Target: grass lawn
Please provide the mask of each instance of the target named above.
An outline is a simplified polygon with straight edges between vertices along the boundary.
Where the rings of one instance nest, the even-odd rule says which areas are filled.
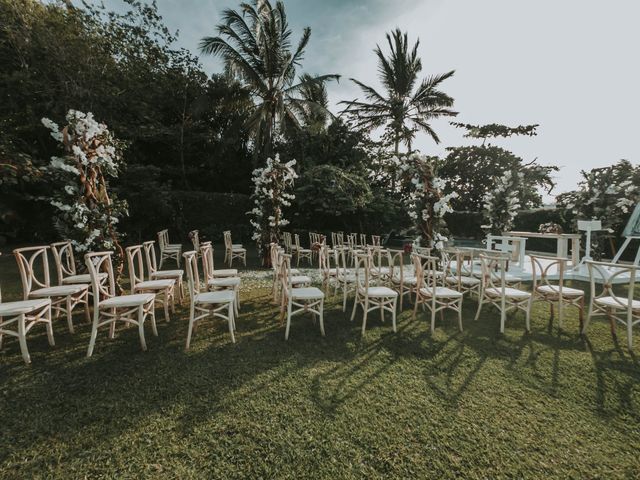
[[[23,365],[16,339],[8,339],[0,352],[0,478],[592,478],[640,478],[640,363],[627,349],[625,333],[620,328],[618,344],[614,342],[605,321],[593,322],[587,338],[579,337],[577,315],[570,309],[562,331],[549,323],[548,310],[541,303],[534,311],[531,334],[525,334],[522,314],[508,320],[505,336],[498,333],[499,316],[490,308],[474,323],[476,301],[464,299],[464,333],[458,333],[455,314],[448,313],[431,336],[424,313],[413,322],[408,308],[400,315],[398,332],[393,335],[389,319],[383,324],[374,314],[364,339],[360,338],[360,314],[352,324],[333,299],[325,307],[325,339],[308,317],[295,317],[288,343],[271,302],[268,281],[245,277],[236,345],[231,344],[226,325],[220,320],[204,322],[196,332],[189,352],[184,351],[187,309],[182,306],[168,325],[158,311],[158,339],[147,328],[148,353],[140,350],[136,329],[124,329],[112,342],[100,333],[92,359],[85,358],[90,329],[78,314],[76,334],[70,335],[62,318],[54,325],[56,346],[49,348],[43,326],[33,331],[28,341],[33,365]],[[0,279],[6,301],[21,294],[14,259],[7,250],[0,260]],[[640,352],[640,331],[636,330],[635,349]]]

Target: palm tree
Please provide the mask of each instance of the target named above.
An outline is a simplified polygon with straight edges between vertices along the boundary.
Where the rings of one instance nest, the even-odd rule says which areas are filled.
[[[372,88],[355,79],[350,79],[358,85],[365,95],[366,101],[345,101],[339,102],[347,105],[345,111],[354,117],[356,126],[372,129],[385,126],[386,134],[394,144],[395,154],[399,154],[399,144],[404,141],[411,153],[412,142],[418,130],[422,130],[431,136],[437,144],[441,140],[428,122],[433,119],[443,116],[454,116],[458,114],[450,109],[454,102],[453,98],[438,89],[441,83],[453,76],[454,71],[428,77],[418,85],[418,75],[422,69],[422,63],[417,53],[419,39],[410,51],[407,34],[397,29],[386,35],[390,50],[390,54],[387,58],[378,44],[374,50],[378,58],[379,77],[386,91],[386,95],[382,95]]]
[[[330,80],[339,79],[338,75],[303,76],[296,81],[296,68],[300,66],[311,32],[306,26],[295,50],[291,51],[291,31],[289,27],[283,2],[277,0],[273,6],[269,0],[255,0],[240,5],[240,12],[230,9],[223,11],[223,22],[217,26],[217,37],[203,37],[200,43],[201,53],[215,55],[223,59],[226,72],[239,80],[251,91],[257,103],[244,124],[254,137],[256,155],[271,156],[273,148],[274,135],[289,128],[301,128],[300,113],[311,108],[316,110],[326,108],[302,96],[303,90]]]

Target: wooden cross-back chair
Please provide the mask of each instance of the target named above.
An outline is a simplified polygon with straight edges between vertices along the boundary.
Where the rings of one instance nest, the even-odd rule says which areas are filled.
[[[405,294],[411,297],[412,292],[415,296],[417,285],[417,278],[414,273],[409,271],[404,264],[405,254],[404,250],[398,250],[388,249],[387,252],[389,272],[388,279],[388,285],[392,288],[397,291],[400,297],[400,311],[403,311],[403,301]]]
[[[136,245],[125,248],[129,272],[132,294],[143,293],[151,293],[155,294],[155,301],[161,304],[163,308],[166,321],[170,321],[169,311],[170,307],[175,314],[175,278],[167,278],[151,280],[145,280],[143,260],[143,245]]]
[[[236,259],[242,260],[244,266],[246,266],[246,250],[242,244],[234,244],[232,241],[231,230],[223,232],[225,247],[225,256],[224,263],[228,263],[230,269],[233,265],[233,260]]]
[[[47,298],[7,302],[3,302],[0,289],[0,348],[2,348],[4,335],[15,337],[18,339],[20,349],[23,360],[27,364],[31,363],[31,358],[28,350],[27,341],[27,335],[32,328],[39,324],[44,324],[47,332],[48,344],[53,347],[55,344],[52,325],[51,312],[51,300]]]
[[[356,292],[354,304],[350,321],[354,320],[358,305],[363,309],[362,334],[364,336],[366,328],[367,318],[369,312],[375,310],[380,310],[381,320],[384,321],[384,312],[387,311],[392,314],[392,327],[394,332],[396,332],[396,308],[398,293],[386,286],[371,286],[370,282],[371,278],[372,261],[372,257],[370,253],[360,253],[356,255],[356,267],[355,271],[356,285]]]
[[[65,314],[70,333],[74,333],[73,316],[73,311],[76,306],[83,306],[88,321],[90,317],[88,305],[89,285],[85,284],[70,284],[51,286],[50,280],[48,256],[48,246],[39,246],[15,249],[13,252],[18,264],[23,290],[23,300],[49,298],[51,301],[51,308],[56,317],[60,314]]]
[[[462,309],[463,293],[439,284],[442,282],[443,277],[438,269],[438,259],[437,257],[414,254],[412,256],[417,281],[416,292],[416,300],[414,305],[413,318],[415,319],[417,312],[418,306],[422,305],[430,311],[430,327],[431,333],[434,333],[435,327],[435,317],[438,312],[442,313],[447,309],[457,312],[459,329],[461,331],[463,330],[462,321]]]
[[[91,278],[91,286],[93,293],[93,299],[94,309],[91,333],[87,356],[92,356],[99,328],[109,326],[109,339],[114,338],[117,323],[123,323],[128,326],[133,325],[137,326],[142,350],[146,352],[147,348],[144,331],[144,322],[150,317],[154,336],[158,336],[154,311],[155,293],[141,293],[129,295],[116,295],[115,281],[112,260],[113,252],[108,252],[93,252],[85,255],[85,262]],[[101,273],[107,273],[107,282],[101,281]]]
[[[584,305],[585,293],[583,290],[567,287],[565,284],[565,274],[569,259],[558,257],[538,255],[530,255],[532,266],[532,294],[530,304],[530,309],[536,301],[541,301],[549,303],[552,319],[554,314],[554,305],[558,304],[558,324],[561,329],[562,327],[565,306],[573,306],[577,308],[579,312],[580,331],[582,330],[584,319]],[[552,282],[549,278],[550,275],[558,276],[557,280]]]
[[[496,307],[500,312],[500,333],[504,333],[506,314],[509,310],[521,310],[525,312],[525,318],[526,330],[530,332],[530,313],[529,304],[531,293],[515,288],[508,286],[507,277],[507,265],[511,256],[499,254],[492,255],[482,254],[479,255],[482,271],[482,278],[481,293],[475,320],[478,320],[483,304],[488,303]]]
[[[178,268],[180,267],[180,260],[182,249],[182,244],[171,244],[169,241],[169,234],[167,228],[157,233],[158,238],[158,242],[160,253],[160,263],[159,268],[162,269],[163,264],[166,259],[171,259],[175,260]]]
[[[281,270],[280,279],[282,283],[283,301],[281,308],[281,324],[286,315],[285,339],[288,341],[292,317],[304,313],[311,313],[314,318],[319,320],[321,335],[325,335],[323,315],[323,308],[325,295],[320,289],[307,285],[300,287],[295,286],[292,281],[293,277],[290,272],[291,255],[286,254],[282,254],[280,265]]]
[[[201,249],[201,254],[204,279],[206,283],[208,290],[212,291],[225,290],[230,290],[234,292],[235,298],[235,312],[237,317],[239,312],[240,302],[240,292],[241,280],[239,276],[232,276],[228,275],[224,276],[216,276],[215,271],[213,257],[213,250],[212,245],[208,242],[202,244]]]
[[[189,349],[192,335],[198,323],[202,320],[210,316],[214,318],[218,317],[224,319],[227,323],[232,342],[235,343],[235,334],[236,328],[234,310],[235,312],[235,293],[231,290],[208,291],[202,288],[198,266],[197,256],[195,251],[189,251],[182,254],[185,260],[185,264],[190,295],[190,307],[189,322],[186,343],[186,349]]]
[[[629,350],[633,350],[633,327],[640,323],[640,301],[634,298],[638,267],[631,265],[625,265],[614,263],[587,261],[590,280],[590,302],[588,315],[582,330],[585,335],[592,317],[605,316],[609,319],[612,336],[616,338],[616,326],[619,322],[626,327],[628,346]],[[617,294],[614,290],[614,284],[620,284],[617,288],[626,289],[626,295]]]
[[[148,274],[150,280],[159,280],[172,279],[176,282],[178,302],[182,302],[185,297],[184,282],[183,283],[184,269],[162,270],[158,270],[155,251],[155,240],[143,242],[143,247]]]

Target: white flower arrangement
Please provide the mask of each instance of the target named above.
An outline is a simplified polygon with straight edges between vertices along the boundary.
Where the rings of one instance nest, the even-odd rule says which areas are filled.
[[[291,190],[298,176],[294,169],[296,163],[295,159],[285,163],[281,161],[278,153],[274,158],[268,158],[265,167],[254,170],[252,176],[254,187],[254,192],[252,196],[254,203],[254,208],[246,213],[251,217],[250,222],[254,230],[251,238],[257,243],[260,250],[264,253],[271,242],[278,242],[281,228],[290,223],[283,216],[284,208],[290,206],[295,197]]]
[[[483,199],[483,215],[486,223],[481,227],[497,234],[511,230],[515,219],[521,206],[518,193],[523,177],[521,172],[512,173],[511,171],[506,171],[496,182],[496,186],[494,190],[487,193]]]
[[[119,143],[113,137],[105,125],[97,122],[92,113],[85,113],[70,109],[66,116],[68,124],[61,129],[56,123],[46,117],[41,120],[42,124],[51,131],[51,136],[62,144],[65,156],[52,156],[47,170],[54,182],[63,184],[61,188],[53,188],[54,194],[48,201],[57,211],[55,225],[62,237],[71,241],[74,248],[79,254],[98,249],[110,249],[118,245],[119,235],[115,227],[121,217],[127,213],[126,203],[109,197],[107,177],[116,177],[121,164]]]

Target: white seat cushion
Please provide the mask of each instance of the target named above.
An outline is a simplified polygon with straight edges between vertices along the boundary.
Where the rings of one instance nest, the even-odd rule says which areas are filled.
[[[390,273],[390,268],[388,267],[374,267],[372,270],[372,274],[377,275],[389,275]]]
[[[160,279],[158,280],[154,280],[144,281],[139,283],[135,285],[135,290],[163,290],[170,287],[175,284],[175,279]]]
[[[232,244],[232,248],[236,248],[243,249],[243,244]]]
[[[398,293],[391,289],[387,287],[370,287],[366,290],[369,297],[397,297]]]
[[[304,300],[313,299],[317,299],[324,298],[324,293],[319,289],[315,287],[307,287],[303,288],[293,288],[291,291],[291,298],[294,299]]]
[[[235,293],[230,290],[221,290],[223,291],[207,292],[203,292],[196,295],[195,300],[196,303],[213,304],[219,304],[230,303],[235,301]]]
[[[48,299],[29,300],[0,303],[0,317],[5,316],[12,316],[26,314],[40,309],[48,305],[52,302]]]
[[[477,278],[473,277],[465,276],[461,276],[460,279],[461,284],[467,286],[472,286],[477,285],[481,283],[481,280]],[[452,284],[457,284],[458,280],[458,277],[454,276],[449,276],[445,279],[447,283]]]
[[[185,271],[177,269],[175,270],[163,270],[152,272],[151,275],[152,279],[174,279],[183,276],[184,272]]]
[[[241,281],[240,277],[226,277],[224,278],[220,278],[216,279],[216,278],[208,280],[208,285],[212,287],[235,287],[240,285]]]
[[[446,287],[435,287],[435,298],[459,298],[463,296],[462,293],[455,290],[450,289]],[[432,297],[434,293],[434,289],[431,287],[424,287],[420,289],[421,295]]]
[[[528,292],[517,289],[508,287],[503,290],[505,290],[505,297],[519,299],[526,299],[532,295]],[[485,293],[490,296],[495,297],[500,297],[502,293],[502,289],[490,287],[485,289]]]
[[[290,271],[290,275],[295,276],[300,276],[301,271],[295,268],[291,268]]]
[[[153,302],[155,298],[154,294],[146,293],[148,294],[141,294],[125,295],[112,297],[100,302],[100,308],[109,308],[132,307],[138,306],[145,305],[150,302]]]
[[[91,278],[89,274],[78,274],[67,277],[62,280],[62,284],[66,285],[71,284],[81,284],[85,283],[87,284],[91,283]],[[108,274],[106,272],[102,272],[98,274],[100,280],[107,278]]]
[[[299,275],[297,276],[291,276],[291,283],[292,285],[303,284],[308,284],[312,283],[311,277],[307,276],[303,276]]]
[[[547,295],[552,294],[559,295],[559,287],[555,285],[542,285],[535,288],[539,292]],[[584,295],[584,290],[575,289],[563,286],[562,293],[564,297],[578,297]]]
[[[236,269],[215,269],[212,274],[214,278],[230,277],[237,276],[238,274],[238,270]]]
[[[37,298],[50,297],[61,297],[70,295],[74,295],[82,292],[89,289],[89,284],[72,284],[70,285],[65,285],[49,287],[38,289],[30,292],[29,297]]]
[[[182,245],[178,244],[169,244],[165,247],[164,251],[179,251],[182,249]]]
[[[628,304],[628,298],[624,297],[614,296],[616,297],[606,296],[594,300],[595,303],[602,306],[611,307],[619,309],[626,309]],[[632,300],[632,310],[640,310],[640,300]]]

